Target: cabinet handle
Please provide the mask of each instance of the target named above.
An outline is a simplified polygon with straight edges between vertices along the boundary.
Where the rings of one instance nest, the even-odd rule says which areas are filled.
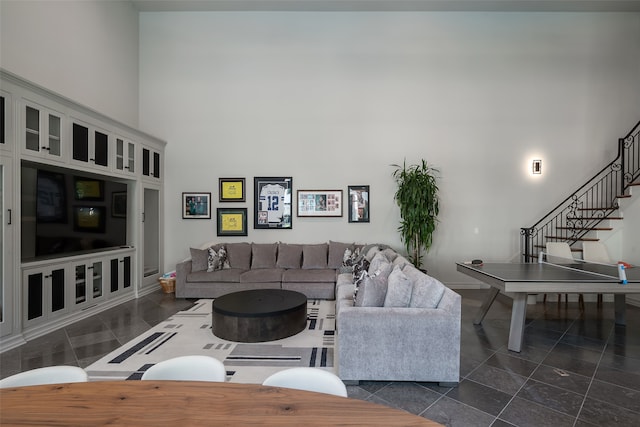
[[[50,147],[42,146],[41,149],[44,150],[50,150]]]
[[[51,273],[50,275],[45,275],[44,278],[51,278],[52,277]]]
[[[88,159],[93,162],[95,162],[95,159],[93,158]]]
[[[12,223],[12,211],[11,209],[7,209],[8,215],[8,221],[7,225],[11,225]]]
[[[92,270],[95,268],[93,266],[89,266],[88,268],[87,266],[87,270]]]

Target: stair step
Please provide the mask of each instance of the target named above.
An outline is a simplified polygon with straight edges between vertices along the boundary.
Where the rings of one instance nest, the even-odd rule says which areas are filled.
[[[569,227],[559,226],[555,228],[557,229],[570,230],[583,230],[602,231],[609,231],[613,230],[613,227]]]
[[[595,238],[590,238],[583,237],[579,238],[572,238],[569,240],[576,241],[598,241],[601,239]],[[550,239],[554,239],[562,241],[563,239],[567,239],[567,237],[565,236],[556,236],[548,235],[544,238]]]
[[[618,195],[617,198],[630,198],[633,196],[626,194],[624,195]]]
[[[546,246],[542,245],[534,245],[534,247],[539,249],[543,251],[547,250],[546,249]],[[571,251],[574,252],[582,252],[583,250],[582,248],[578,248],[570,247]]]
[[[566,219],[567,221],[588,220],[623,220],[623,217],[616,217],[609,216],[605,217],[567,217]]]

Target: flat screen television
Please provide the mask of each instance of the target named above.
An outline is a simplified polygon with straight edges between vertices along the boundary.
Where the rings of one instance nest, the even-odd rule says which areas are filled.
[[[30,162],[23,162],[21,166],[21,258],[23,262],[95,252],[118,248],[129,244],[127,236],[127,212],[128,186],[126,181],[108,177],[96,176],[87,173]]]

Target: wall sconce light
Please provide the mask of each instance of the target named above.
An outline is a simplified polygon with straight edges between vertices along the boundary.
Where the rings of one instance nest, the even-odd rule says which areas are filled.
[[[542,160],[533,160],[532,167],[532,173],[535,174],[541,174],[541,172]]]

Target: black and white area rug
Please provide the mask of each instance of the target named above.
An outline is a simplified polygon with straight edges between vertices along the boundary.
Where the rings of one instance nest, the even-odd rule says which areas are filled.
[[[224,340],[212,335],[212,300],[202,299],[195,302],[193,306],[187,310],[181,311],[86,368],[90,381],[107,380],[139,380],[144,371],[157,362],[182,355],[206,355],[214,357],[223,362],[227,370],[227,381],[239,383],[251,383],[260,384],[270,375],[278,371],[293,367],[306,366],[322,368],[335,373],[334,361],[335,301],[309,300],[307,306],[308,316],[306,329],[296,335],[279,340],[262,343],[241,343]]]

